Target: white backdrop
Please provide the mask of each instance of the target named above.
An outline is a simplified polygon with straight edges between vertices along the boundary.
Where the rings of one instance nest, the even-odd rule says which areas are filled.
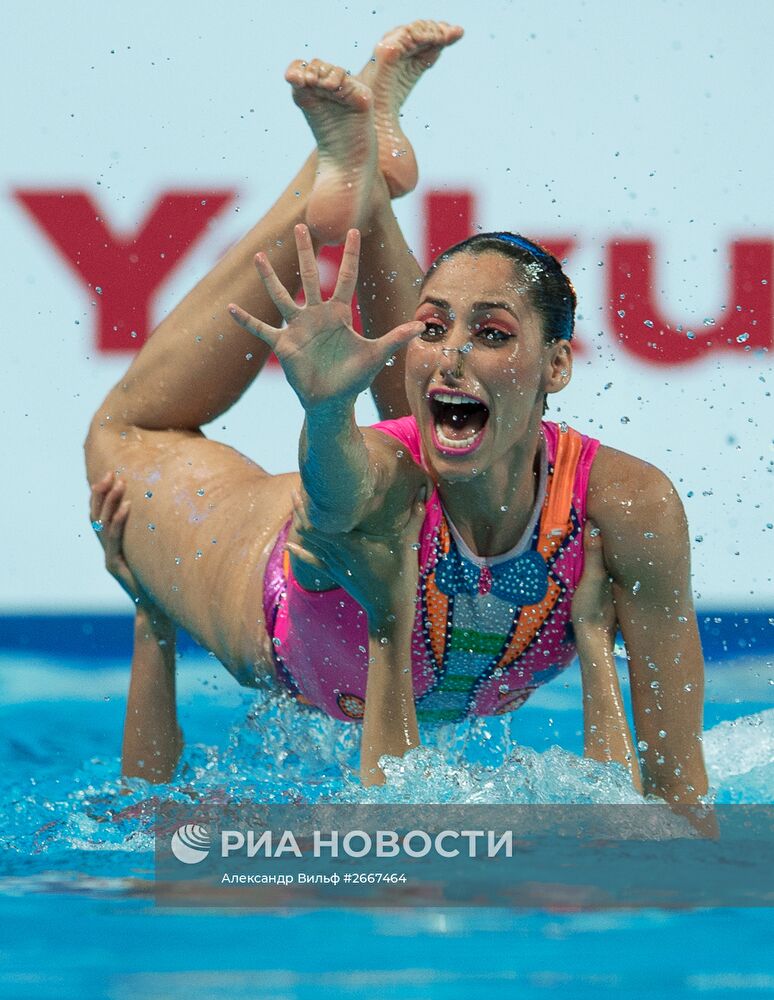
[[[162,193],[236,192],[160,286],[150,306],[155,322],[269,206],[310,149],[310,135],[282,77],[293,57],[319,55],[358,70],[383,31],[419,15],[463,23],[468,33],[421,82],[405,111],[404,126],[416,145],[421,171],[420,189],[401,203],[399,213],[411,245],[423,249],[423,195],[459,188],[475,199],[475,224],[573,242],[566,265],[580,295],[580,336],[586,346],[570,388],[552,405],[551,415],[661,466],[680,487],[692,525],[695,589],[704,607],[774,608],[774,510],[772,373],[771,263],[773,230],[770,42],[774,32],[774,4],[744,0],[733,5],[697,0],[636,5],[604,0],[533,5],[505,2],[351,2],[347,7],[302,0],[268,2],[48,3],[6,3],[0,45],[3,149],[0,195],[3,307],[0,412],[5,430],[0,612],[126,609],[125,599],[103,572],[97,545],[90,536],[81,446],[91,413],[130,361],[130,355],[100,352],[97,343],[97,301],[23,201],[30,194],[79,192],[91,199],[114,234],[136,231]],[[726,311],[736,323],[730,241],[764,241],[760,267],[748,281],[767,289],[750,339],[679,365],[645,363],[623,348],[616,336],[610,289],[610,243],[645,238],[654,244],[653,298],[660,314],[706,342]],[[276,371],[269,371],[235,409],[209,429],[275,472],[294,468],[301,411]],[[372,420],[370,404],[364,400],[360,418]]]

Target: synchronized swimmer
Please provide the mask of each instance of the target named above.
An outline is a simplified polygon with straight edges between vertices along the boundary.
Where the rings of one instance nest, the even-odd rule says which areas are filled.
[[[135,644],[123,750],[123,773],[169,781],[183,750],[175,703],[175,626],[184,626],[245,685],[271,672],[295,699],[340,719],[363,721],[361,777],[366,784],[384,780],[378,758],[419,745],[419,726],[512,711],[580,656],[586,755],[626,765],[638,790],[689,806],[708,792],[702,750],[703,662],[690,586],[690,553],[686,517],[673,485],[658,469],[544,417],[547,399],[571,380],[575,293],[559,262],[541,246],[509,231],[479,234],[441,253],[423,276],[402,235],[389,203],[417,185],[417,162],[399,124],[399,110],[418,78],[463,31],[440,22],[420,21],[387,34],[359,77],[317,60],[293,63],[285,75],[317,141],[317,149],[265,217],[162,322],[94,416],[86,445],[92,517],[109,569],[136,602]],[[233,449],[204,437],[199,428],[227,410],[249,386],[273,350],[305,411],[299,474],[271,475]],[[612,651],[619,626],[627,648],[637,751],[626,721]],[[323,243],[345,244],[334,296],[323,301],[315,256]],[[370,428],[355,425],[354,400],[371,386],[381,420]],[[351,300],[357,291],[365,335],[352,328]],[[152,509],[153,533],[136,509]]]

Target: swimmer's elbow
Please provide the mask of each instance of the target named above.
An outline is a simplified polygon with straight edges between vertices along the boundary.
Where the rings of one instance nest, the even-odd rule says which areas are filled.
[[[312,528],[327,534],[347,533],[355,529],[362,521],[365,505],[352,503],[345,508],[340,507],[332,508],[320,506],[309,496],[307,503],[307,514]]]

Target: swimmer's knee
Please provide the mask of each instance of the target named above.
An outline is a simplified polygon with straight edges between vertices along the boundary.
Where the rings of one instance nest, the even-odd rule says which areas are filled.
[[[117,454],[122,443],[121,428],[110,424],[103,411],[98,411],[91,420],[84,443],[84,452],[88,481],[94,482],[102,478],[106,472],[117,467]]]
[[[92,483],[100,479],[106,473],[105,440],[105,433],[98,414],[91,419],[83,446],[88,481]]]

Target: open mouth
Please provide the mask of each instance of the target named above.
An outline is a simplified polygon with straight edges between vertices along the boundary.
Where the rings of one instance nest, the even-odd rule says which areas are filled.
[[[463,454],[474,450],[480,442],[489,417],[489,408],[480,400],[463,393],[447,391],[435,391],[430,394],[429,399],[434,443],[438,450],[445,453]]]

